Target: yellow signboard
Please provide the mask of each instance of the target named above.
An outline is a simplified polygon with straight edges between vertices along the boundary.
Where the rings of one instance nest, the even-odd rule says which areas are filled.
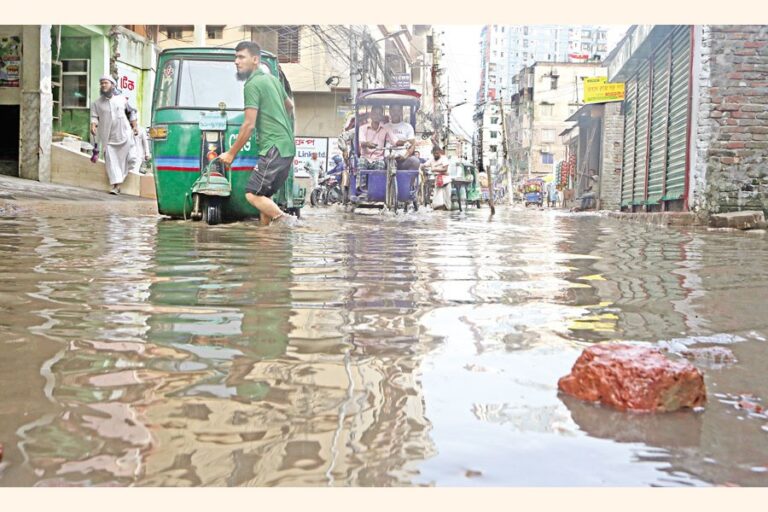
[[[625,83],[608,83],[606,77],[588,77],[583,79],[584,89],[584,103],[588,104],[593,103],[600,103],[616,101],[623,101],[625,94]]]

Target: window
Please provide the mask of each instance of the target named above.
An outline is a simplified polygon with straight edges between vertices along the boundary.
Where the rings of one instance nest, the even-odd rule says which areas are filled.
[[[542,116],[547,116],[551,117],[553,114],[553,104],[546,103],[542,103],[540,106],[540,112]]]
[[[236,75],[231,72],[232,66],[231,61],[197,60],[184,60],[181,67],[181,74],[178,100],[177,104],[181,107],[195,107],[216,109],[220,102],[225,102],[228,109],[243,109],[243,84],[237,80]]]
[[[498,136],[498,132],[496,131],[490,131],[490,138],[492,139],[496,139]]]
[[[523,29],[523,31],[524,35],[528,35],[528,28],[526,25]]]
[[[555,130],[553,129],[542,129],[541,132],[541,141],[544,142],[554,142],[555,134]]]
[[[72,109],[89,107],[89,65],[90,61],[86,59],[78,59],[76,60],[62,60],[62,108],[70,108]]]
[[[591,44],[589,43],[582,43],[581,46],[581,50],[584,51],[590,51],[591,49]]]
[[[553,164],[554,162],[554,155],[551,153],[547,153],[543,152],[541,153],[542,157],[542,164]]]
[[[496,154],[498,146],[496,145],[490,145],[489,147],[489,151]]]
[[[206,25],[207,39],[223,39],[224,26],[218,26]]]
[[[155,95],[155,108],[162,108],[176,105],[178,69],[179,64],[179,60],[170,60],[165,63],[159,85]]]
[[[497,117],[491,117],[490,119],[490,123],[493,124],[499,124],[499,118]]]
[[[588,30],[583,30],[581,34],[581,37],[586,39],[590,39],[592,36],[592,32]]]
[[[278,58],[280,63],[299,63],[299,44],[300,26],[278,26]]]
[[[167,39],[173,39],[180,40],[187,36],[194,34],[194,26],[166,26],[161,28],[161,32],[165,32]]]
[[[551,83],[551,90],[556,90],[558,87],[558,79],[559,77],[555,75],[554,75],[550,77]]]

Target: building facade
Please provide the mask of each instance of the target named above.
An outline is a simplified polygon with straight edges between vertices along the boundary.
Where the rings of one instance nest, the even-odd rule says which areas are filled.
[[[626,97],[624,103],[624,149],[621,186],[621,208],[627,211],[692,211],[706,216],[711,213],[755,209],[766,211],[768,205],[768,128],[764,127],[768,100],[768,27],[763,25],[730,26],[726,25],[681,26],[635,25],[607,61],[610,81],[626,83]]]
[[[515,180],[553,175],[556,163],[565,159],[565,147],[560,138],[561,132],[572,125],[566,120],[576,112],[583,102],[583,78],[605,76],[607,70],[597,63],[538,62],[533,65],[522,69],[517,77],[515,93],[512,97],[507,121],[509,128],[509,144],[510,166]]]

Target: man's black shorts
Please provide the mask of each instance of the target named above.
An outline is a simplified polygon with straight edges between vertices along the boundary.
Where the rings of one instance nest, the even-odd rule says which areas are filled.
[[[252,172],[247,183],[246,191],[259,196],[271,197],[285,182],[290,172],[291,166],[293,162],[293,156],[282,157],[276,147],[272,146],[265,156],[260,156],[256,167]]]

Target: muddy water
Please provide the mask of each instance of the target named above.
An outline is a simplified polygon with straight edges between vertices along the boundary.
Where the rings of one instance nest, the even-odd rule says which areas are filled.
[[[739,394],[768,400],[768,305],[768,238],[761,234],[666,230],[597,217],[542,211],[502,210],[490,224],[484,211],[389,218],[329,210],[308,210],[304,224],[288,232],[242,223],[214,227],[111,212],[108,206],[80,215],[77,210],[0,217],[0,440],[6,450],[0,468],[0,486],[58,485],[459,486],[621,485],[648,486],[768,485],[768,417],[738,407]],[[618,413],[558,396],[556,383],[587,344],[614,339],[653,343],[667,348],[725,346],[735,352],[736,364],[702,363],[710,399],[704,411],[651,416]]]

